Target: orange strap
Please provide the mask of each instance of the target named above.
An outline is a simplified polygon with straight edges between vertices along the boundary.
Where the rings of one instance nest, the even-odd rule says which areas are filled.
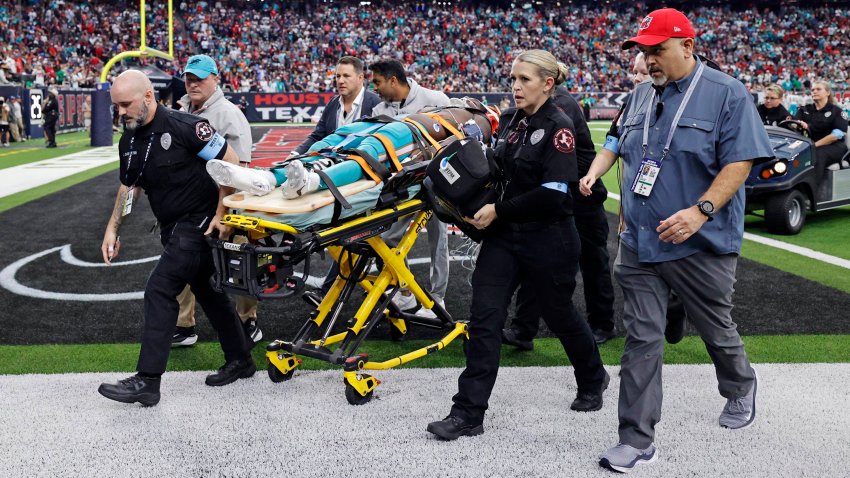
[[[463,139],[464,135],[461,133],[452,125],[446,120],[437,114],[435,113],[426,114],[436,120],[445,128],[455,136],[459,139]]]
[[[356,161],[367,175],[377,183],[381,183],[382,179],[378,176],[368,163],[361,157],[355,154],[352,154],[347,156],[348,159]]]
[[[396,169],[396,172],[401,171],[403,167],[400,162],[397,155],[396,156],[395,147],[391,140],[382,134],[376,132],[371,135],[380,141],[386,150],[388,156],[391,160]]]
[[[430,135],[425,127],[420,123],[416,121],[409,118],[406,118],[401,121],[411,124],[415,126],[429,142],[437,151],[441,148],[438,142]]]

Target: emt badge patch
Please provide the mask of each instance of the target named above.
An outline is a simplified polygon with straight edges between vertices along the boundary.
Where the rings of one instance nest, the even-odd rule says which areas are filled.
[[[545,135],[545,131],[542,129],[538,129],[532,133],[531,138],[530,136],[530,141],[532,145],[535,145],[542,140],[543,136]]]
[[[571,153],[575,151],[575,139],[573,133],[567,128],[560,128],[553,136],[553,143],[557,150],[563,153]]]
[[[208,141],[213,137],[214,131],[209,123],[204,121],[196,123],[195,129],[196,135],[201,141]]]
[[[166,132],[161,137],[161,146],[164,150],[168,150],[170,147],[172,140],[170,133]]]

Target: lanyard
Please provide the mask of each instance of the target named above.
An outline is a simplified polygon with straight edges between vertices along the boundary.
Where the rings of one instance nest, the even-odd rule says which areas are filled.
[[[704,68],[704,64],[700,62],[696,73],[688,88],[682,101],[673,119],[661,157],[662,162],[668,153],[678,122],[682,115],[686,106],[690,99],[696,86],[700,79]],[[650,117],[657,92],[653,87],[651,96],[647,108],[643,129],[642,148],[643,146],[643,156],[646,156],[648,144],[648,137]]]
[[[147,146],[144,158],[141,166],[140,171],[136,179],[132,182],[131,186],[135,186],[141,178],[144,171],[145,166],[148,159],[155,136],[155,133],[151,132],[151,138]],[[131,185],[128,181],[128,177],[132,161],[133,155],[130,155],[125,173],[124,182],[125,185]],[[130,140],[129,144],[129,148],[135,151],[134,146],[135,134]]]

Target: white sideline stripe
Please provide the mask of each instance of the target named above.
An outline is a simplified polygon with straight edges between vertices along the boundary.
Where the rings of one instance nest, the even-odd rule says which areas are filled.
[[[779,249],[830,264],[839,267],[850,269],[850,260],[844,259],[807,248],[783,242],[751,233],[745,232],[744,239]],[[620,195],[609,192],[608,197],[620,202]]]
[[[0,178],[0,197],[4,197],[44,185],[84,171],[117,161],[118,157],[118,146],[116,144],[110,147],[102,147],[12,167],[3,169]]]

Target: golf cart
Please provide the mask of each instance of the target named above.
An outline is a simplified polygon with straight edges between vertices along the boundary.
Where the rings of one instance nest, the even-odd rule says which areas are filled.
[[[808,212],[817,212],[850,204],[850,152],[846,153],[839,164],[830,165],[823,178],[816,178],[815,161],[816,149],[813,142],[806,136],[797,121],[787,120],[776,127],[765,126],[776,158],[753,165],[751,172],[745,183],[747,214],[763,208],[767,231],[774,234],[793,235],[799,233],[803,226]],[[850,143],[850,134],[844,139]]]

